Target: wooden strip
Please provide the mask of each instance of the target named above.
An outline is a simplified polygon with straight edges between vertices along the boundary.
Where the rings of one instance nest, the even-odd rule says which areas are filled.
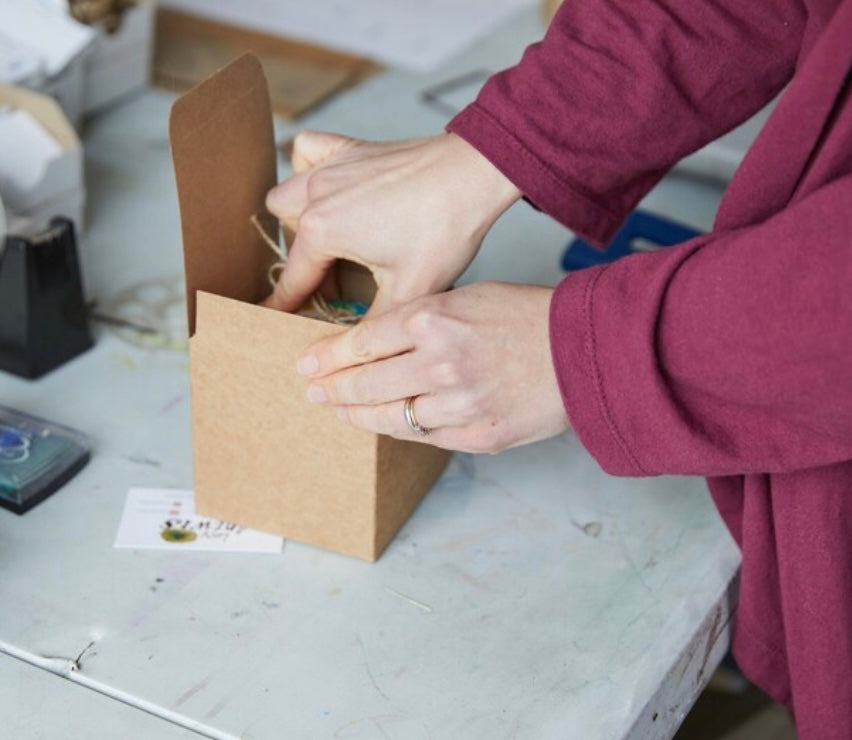
[[[185,91],[232,61],[245,51],[253,51],[260,60],[268,80],[273,110],[286,118],[296,118],[334,94],[359,82],[380,69],[378,65],[366,59],[279,37],[215,22],[161,7],[157,12],[153,78],[156,85],[177,92]]]

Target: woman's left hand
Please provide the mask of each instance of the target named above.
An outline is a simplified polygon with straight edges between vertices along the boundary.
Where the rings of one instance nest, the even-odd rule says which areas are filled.
[[[310,401],[335,405],[342,420],[366,430],[399,438],[426,441],[440,447],[471,452],[495,452],[558,434],[569,427],[553,368],[548,332],[549,306],[553,289],[532,286],[498,283],[479,283],[436,295],[430,295],[364,321],[349,330],[308,347],[298,363],[298,371],[312,379],[307,392]],[[417,434],[407,422],[405,403],[411,397],[412,421],[429,430],[428,435]]]

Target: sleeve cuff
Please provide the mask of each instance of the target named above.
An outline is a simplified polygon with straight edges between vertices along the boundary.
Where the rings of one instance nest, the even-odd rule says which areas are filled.
[[[598,363],[594,310],[595,287],[610,266],[605,265],[577,271],[563,280],[554,292],[550,308],[550,338],[552,357],[563,402],[573,429],[583,445],[605,471],[614,475],[633,476],[647,475],[615,424],[608,402],[604,378]]]
[[[580,187],[561,178],[478,103],[473,103],[449,122],[447,130],[461,137],[473,146],[517,186],[532,204],[584,238],[597,245],[606,244],[616,232],[623,217],[613,213],[582,191]]]

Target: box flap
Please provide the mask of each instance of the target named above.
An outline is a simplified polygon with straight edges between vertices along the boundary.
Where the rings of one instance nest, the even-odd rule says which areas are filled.
[[[265,193],[276,184],[276,159],[272,118],[266,80],[258,60],[253,54],[245,54],[185,94],[174,103],[170,117],[170,138],[180,208],[186,278],[189,334],[195,333],[195,291],[201,290],[252,303],[260,301],[270,290],[266,278],[268,266],[277,259],[250,222],[252,214],[264,214]]]

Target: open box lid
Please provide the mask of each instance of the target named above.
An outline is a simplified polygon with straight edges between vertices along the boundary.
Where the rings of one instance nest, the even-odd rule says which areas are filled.
[[[254,304],[268,294],[267,269],[277,258],[250,221],[256,213],[271,233],[274,222],[264,209],[265,194],[276,184],[276,158],[270,102],[266,80],[258,59],[253,54],[246,54],[180,97],[172,107],[170,118],[170,141],[175,170],[181,218],[186,280],[189,335],[195,334],[196,291],[201,290]]]

